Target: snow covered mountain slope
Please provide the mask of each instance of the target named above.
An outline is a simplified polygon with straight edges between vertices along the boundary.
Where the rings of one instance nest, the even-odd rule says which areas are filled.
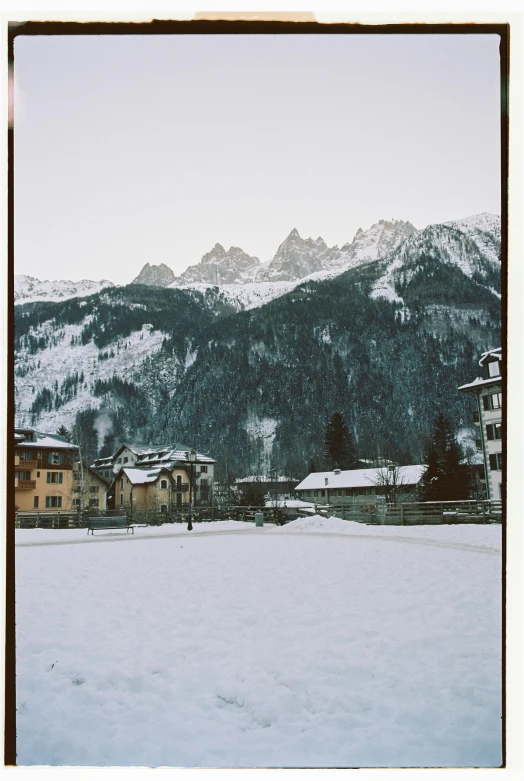
[[[418,277],[431,275],[439,266],[455,267],[468,277],[488,288],[500,298],[501,242],[500,216],[489,214],[480,214],[468,218],[429,226],[412,234],[396,248],[389,252],[386,258],[387,263],[386,272],[376,283],[372,293],[372,298],[383,297],[399,301],[400,291]]]
[[[108,280],[95,281],[83,280],[76,282],[65,280],[42,280],[26,275],[14,275],[14,304],[28,303],[41,300],[56,301],[76,297],[81,297],[95,293],[107,287],[114,287],[114,283]]]
[[[230,284],[216,285],[203,283],[189,284],[181,286],[175,285],[169,286],[181,289],[196,290],[204,294],[208,291],[214,291],[220,295],[224,301],[231,305],[236,311],[252,309],[263,305],[291,291],[305,280],[299,280],[290,282],[277,281],[273,282],[253,282],[242,284]]]

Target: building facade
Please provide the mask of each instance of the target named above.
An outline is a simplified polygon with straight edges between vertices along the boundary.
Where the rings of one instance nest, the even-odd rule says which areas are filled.
[[[502,446],[503,442],[502,413],[503,407],[501,366],[503,358],[501,347],[482,353],[479,363],[481,374],[472,382],[459,387],[459,391],[475,393],[477,400],[477,414],[475,422],[480,430],[480,439],[484,463],[486,494],[487,499],[498,500],[502,499],[503,493],[503,461]]]
[[[43,511],[62,510],[69,511],[73,509],[74,487],[73,469],[78,457],[78,446],[68,442],[57,435],[46,434],[32,429],[16,428],[15,433],[15,505],[19,511]]]
[[[74,463],[73,478],[73,499],[72,504],[74,509],[86,511],[105,511],[107,508],[107,490],[110,483],[87,465],[78,461]]]

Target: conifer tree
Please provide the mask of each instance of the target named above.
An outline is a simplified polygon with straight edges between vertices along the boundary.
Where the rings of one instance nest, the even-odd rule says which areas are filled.
[[[70,434],[66,427],[62,424],[59,428],[56,433],[68,441],[70,440]]]
[[[343,416],[336,411],[332,416],[328,424],[326,431],[324,452],[325,468],[331,470],[336,468],[345,469],[353,469],[358,466],[358,462],[355,445],[352,435],[345,422]]]
[[[424,459],[427,469],[421,482],[421,498],[425,501],[446,501],[458,500],[467,498],[469,483],[469,476],[466,469],[461,463],[461,451],[453,432],[450,422],[443,414],[439,413],[434,423],[432,435],[424,455]]]

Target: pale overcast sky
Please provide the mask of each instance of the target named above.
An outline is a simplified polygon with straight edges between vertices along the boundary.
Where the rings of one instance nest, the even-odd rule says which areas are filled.
[[[329,245],[351,241],[359,227],[365,229],[380,219],[410,220],[417,228],[486,211],[500,213],[499,40],[497,36],[459,35],[174,36],[17,37],[15,46],[15,273],[46,279],[107,279],[120,284],[131,282],[145,263],[166,263],[178,275],[219,242],[227,248],[233,244],[266,262],[294,226],[302,236],[322,236]]]

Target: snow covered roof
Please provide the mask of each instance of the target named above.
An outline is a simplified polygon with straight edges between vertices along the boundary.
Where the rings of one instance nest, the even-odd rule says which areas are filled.
[[[314,503],[301,500],[297,499],[287,499],[276,502],[278,507],[297,508],[314,508],[315,504]],[[273,506],[275,504],[270,499],[264,504],[269,507]]]
[[[458,390],[461,391],[473,390],[479,387],[487,386],[501,383],[501,377],[500,375],[493,377],[485,379],[478,377],[473,381],[469,383],[459,386]]]
[[[142,465],[149,463],[166,463],[174,461],[181,462],[185,464],[189,463],[188,455],[189,447],[187,450],[176,448],[165,448],[161,449],[152,449],[141,453],[136,463]],[[203,454],[197,452],[196,457],[195,464],[202,463],[215,463],[215,460]]]
[[[153,467],[149,469],[142,469],[130,467],[123,467],[119,475],[124,472],[129,481],[135,485],[142,484],[152,483],[156,481],[162,472],[168,471],[161,467]]]
[[[281,483],[298,482],[296,478],[286,477],[287,476],[267,475],[253,475],[242,478],[238,478],[234,481],[238,484],[241,483],[253,483],[257,482],[264,483],[270,483],[279,482]]]
[[[479,361],[479,365],[482,366],[486,363],[493,361],[502,361],[502,348],[500,347],[490,350],[483,353]]]
[[[378,479],[387,469],[379,468],[375,469],[344,470],[337,473],[333,472],[321,472],[311,473],[296,487],[296,491],[311,489],[369,487],[377,484]],[[418,483],[426,469],[426,465],[409,465],[398,467],[399,473],[398,484],[413,485]]]
[[[37,431],[33,429],[16,429],[15,434],[22,434],[24,437],[22,444],[24,448],[29,447],[31,448],[46,449],[58,448],[63,449],[78,450],[78,446],[67,441],[59,435],[49,434]],[[27,439],[29,435],[32,439]]]

